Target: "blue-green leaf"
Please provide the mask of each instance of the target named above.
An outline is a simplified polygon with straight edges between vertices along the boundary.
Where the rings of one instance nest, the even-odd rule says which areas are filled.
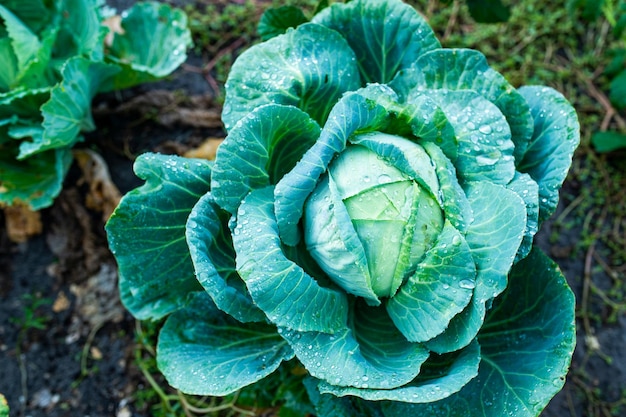
[[[475,287],[476,269],[469,248],[464,238],[450,223],[446,222],[434,247],[427,251],[424,259],[418,264],[416,272],[403,285],[395,296],[389,299],[386,305],[387,310],[395,325],[410,342],[425,342],[440,334],[448,327],[450,320],[467,306],[471,299]]]
[[[257,28],[257,33],[264,41],[284,33],[290,28],[294,28],[308,21],[300,8],[288,5],[275,8],[267,9],[262,15]]]
[[[373,307],[367,306],[362,300],[353,305],[351,328],[347,327],[333,334],[314,332],[296,332],[285,329],[280,334],[289,342],[298,358],[313,377],[328,381],[331,385],[370,389],[389,389],[401,386],[413,380],[419,373],[422,365],[429,356],[428,350],[418,343],[409,343],[395,327],[383,306]]]
[[[230,132],[218,149],[212,177],[212,191],[216,201],[220,206],[231,213],[235,213],[240,203],[251,190],[276,184],[301,159],[303,155],[319,139],[320,129],[316,122],[296,107],[270,104],[257,108],[243,118]]]
[[[236,271],[235,254],[228,225],[229,215],[218,207],[211,193],[206,193],[193,208],[187,221],[186,230],[187,242],[197,278],[218,308],[241,322],[265,321],[265,315],[253,303],[245,285]]]
[[[317,388],[322,393],[330,393],[336,396],[345,396],[350,395],[372,401],[392,400],[407,403],[428,403],[442,400],[459,391],[472,379],[478,374],[480,358],[480,348],[478,342],[476,340],[459,352],[450,355],[451,364],[435,364],[437,376],[423,377],[422,374],[427,373],[430,360],[424,363],[419,376],[409,383],[398,388],[381,390],[347,387],[337,387],[321,380]],[[381,404],[383,411],[390,403],[386,402]]]
[[[145,82],[152,81],[169,75],[187,59],[186,50],[192,43],[190,31],[187,27],[187,16],[183,11],[164,3],[154,2],[139,2],[123,14],[121,25],[124,33],[114,35],[112,44],[107,53],[107,59],[119,64],[122,70],[101,87],[101,91],[127,88]]]
[[[534,131],[530,145],[523,158],[517,166],[519,171],[527,173],[539,184],[539,219],[540,223],[549,217],[555,210],[559,200],[559,190],[568,172],[574,152],[580,141],[580,129],[576,112],[564,96],[555,90],[548,87],[529,86],[520,88],[520,92],[528,102],[535,122]]]
[[[452,224],[456,228],[461,232],[466,233],[468,226],[472,223],[474,218],[470,204],[464,191],[460,186],[455,167],[449,159],[444,155],[443,150],[433,143],[426,142],[422,144],[428,153],[435,167],[441,193],[442,205],[447,218]]]
[[[470,248],[477,272],[473,297],[470,303],[463,312],[452,319],[448,328],[439,336],[426,343],[430,350],[441,353],[457,350],[469,344],[475,337],[483,323],[486,302],[501,293],[507,286],[507,276],[522,240],[526,227],[526,207],[524,202],[516,193],[501,186],[487,182],[468,183],[466,191],[474,214],[474,221],[470,224],[465,238]]]
[[[441,46],[430,26],[413,7],[398,0],[356,0],[346,3],[335,3],[315,16],[312,21],[336,30],[344,36],[356,54],[359,70],[363,83],[387,83],[392,80],[398,71],[411,65],[425,52]]]
[[[538,230],[539,224],[539,208],[538,185],[528,174],[521,174],[517,171],[515,176],[511,183],[507,184],[507,188],[517,193],[525,202],[527,215],[526,228],[521,245],[518,250],[515,261],[516,262],[525,257],[530,251],[532,247],[534,237]]]
[[[438,49],[423,55],[410,69],[400,73],[391,85],[402,96],[407,98],[412,91],[437,89],[454,90],[473,90],[497,106],[504,116],[510,127],[511,137],[515,146],[514,157],[519,160],[527,148],[532,135],[533,121],[529,111],[528,105],[524,99],[508,82],[500,73],[490,68],[483,54],[477,51],[468,49]],[[491,126],[493,130],[497,131],[496,126]],[[455,115],[461,119],[461,114]]]
[[[287,257],[283,251],[274,214],[273,199],[273,189],[270,187],[252,191],[240,206],[237,215],[237,224],[233,232],[233,242],[237,256],[236,261],[237,269],[242,277],[255,304],[265,312],[270,321],[279,326],[302,331],[318,331],[332,334],[346,326],[348,305],[345,293],[331,288],[323,287],[301,267]]]
[[[474,222],[469,226],[466,236],[466,240],[470,247],[478,271],[475,294],[482,301],[490,299],[498,295],[507,287],[507,276],[526,230],[527,215],[525,202],[515,192],[498,185],[484,182],[482,183],[469,183],[465,190],[474,214]]]
[[[291,105],[301,108],[320,124],[324,123],[331,109],[344,92],[356,90],[360,87],[354,54],[344,39],[336,32],[320,25],[308,23],[284,34],[252,47],[240,55],[233,65],[226,83],[226,97],[222,116],[225,127],[229,130],[248,113],[261,105],[271,103]]]
[[[443,110],[454,129],[458,145],[458,155],[454,163],[460,178],[464,181],[488,181],[498,184],[507,184],[514,177],[515,169],[513,154],[514,147],[509,126],[499,109],[489,101],[477,93],[467,90],[456,91],[440,90],[433,90],[428,93]]]
[[[293,357],[293,353],[286,341],[279,336],[274,326],[262,323],[241,324],[216,308],[207,294],[201,292],[194,294],[188,306],[172,314],[167,320],[160,333],[157,348],[157,362],[158,366],[172,386],[188,394],[224,396],[265,377],[278,368],[283,360],[288,360]]]
[[[467,384],[461,391],[447,399],[432,404],[406,405],[398,402],[390,403],[384,415],[391,417],[402,415],[426,415],[434,417],[498,417],[510,415],[518,417],[536,417],[563,386],[570,363],[575,343],[574,297],[558,267],[547,256],[534,248],[529,255],[514,266],[509,277],[510,284],[504,294],[496,300],[478,337],[482,357],[478,376]]]
[[[211,165],[208,161],[153,154],[144,154],[137,158],[134,167],[136,175],[147,181],[144,185],[126,194],[106,225],[110,247],[118,262],[120,279],[119,284],[121,299],[128,310],[138,319],[158,319],[184,306],[189,293],[203,290],[196,279],[185,236],[187,218],[198,200],[209,190]]]

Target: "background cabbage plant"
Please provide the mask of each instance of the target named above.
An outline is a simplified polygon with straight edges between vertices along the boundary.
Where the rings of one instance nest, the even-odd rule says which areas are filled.
[[[61,190],[63,181],[72,161],[71,148],[83,139],[82,134],[96,129],[91,112],[91,101],[97,93],[125,88],[164,77],[174,71],[186,58],[186,48],[192,43],[184,12],[166,5],[153,2],[139,2],[120,16],[114,16],[114,11],[98,0],[7,0],[0,3],[0,204],[11,205],[19,202],[35,210],[49,206]]]
[[[328,7],[311,20],[250,48],[237,59],[229,75],[222,118],[229,133],[213,162],[153,154],[140,156],[134,170],[147,183],[126,195],[107,225],[110,245],[119,263],[121,298],[137,319],[167,318],[158,338],[157,363],[171,385],[189,394],[226,395],[268,376],[293,357],[306,369],[308,394],[320,416],[397,416],[401,415],[536,416],[562,387],[575,343],[574,298],[557,266],[532,244],[539,226],[556,208],[559,191],[580,138],[576,113],[560,92],[541,86],[514,88],[474,50],[442,48],[427,23],[413,8],[397,0],[353,1]]]

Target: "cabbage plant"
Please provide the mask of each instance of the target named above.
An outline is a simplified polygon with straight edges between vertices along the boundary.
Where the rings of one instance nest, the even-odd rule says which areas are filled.
[[[228,78],[222,118],[228,133],[213,162],[147,153],[136,160],[135,171],[146,183],[126,195],[107,224],[110,245],[119,263],[121,299],[137,319],[165,319],[157,344],[157,364],[171,385],[186,393],[223,396],[261,380],[294,361],[306,370],[305,386],[319,416],[537,416],[564,383],[575,342],[574,297],[558,267],[532,243],[540,224],[556,210],[559,191],[580,138],[576,113],[561,93],[545,86],[513,87],[475,50],[442,48],[428,24],[413,8],[397,0],[356,0],[332,5],[305,22],[248,49],[238,57]]]
[[[175,70],[186,58],[186,49],[191,42],[191,36],[186,24],[186,16],[181,10],[154,2],[138,2],[119,16],[113,16],[114,11],[104,6],[101,0],[7,0],[0,3],[0,205],[25,204],[35,211],[50,206],[61,190],[63,181],[72,161],[71,148],[83,139],[82,134],[96,129],[91,112],[91,101],[97,93],[116,90],[163,78]]]

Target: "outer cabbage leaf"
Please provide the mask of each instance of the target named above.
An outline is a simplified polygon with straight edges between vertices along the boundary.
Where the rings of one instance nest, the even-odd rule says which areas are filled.
[[[294,28],[308,21],[301,9],[297,7],[288,5],[277,8],[270,8],[264,12],[260,20],[257,28],[257,32],[261,38],[264,41],[284,33],[290,28]]]
[[[266,314],[271,322],[279,326],[300,331],[318,331],[331,334],[345,327],[347,320],[347,298],[344,293],[334,288],[324,287],[298,265],[287,257],[282,249],[273,207],[273,189],[269,187],[253,191],[239,208],[237,215],[237,225],[233,231],[233,241],[237,256],[237,269],[244,281],[253,300]]]
[[[482,355],[478,376],[467,384],[462,390],[448,398],[435,403],[410,405],[399,402],[383,404],[384,414],[389,417],[401,415],[426,415],[436,417],[464,416],[469,417],[498,417],[508,415],[519,417],[535,417],[543,410],[549,401],[563,386],[575,344],[574,297],[558,267],[538,249],[533,249],[529,255],[514,266],[509,277],[509,285],[504,294],[495,301],[478,336]]]
[[[211,165],[208,161],[153,154],[143,154],[136,161],[134,167],[137,176],[146,180],[145,184],[125,195],[106,225],[110,247],[118,262],[120,279],[119,284],[121,299],[127,309],[138,319],[158,319],[184,306],[190,292],[203,290],[196,279],[185,236],[187,219],[193,207],[204,194],[209,191]]]
[[[347,41],[356,54],[362,84],[371,83],[387,83],[402,69],[407,68],[416,61],[418,57],[427,51],[438,48],[440,44],[431,28],[413,7],[397,0],[386,1],[376,0],[356,0],[344,4],[336,3],[317,14],[311,21],[321,24],[339,32]]]
[[[420,372],[421,367],[428,358],[429,352],[421,344],[408,342],[392,323],[383,306],[371,307],[362,302],[356,302],[351,313],[351,326],[333,334],[314,332],[298,332],[286,329],[280,333],[291,345],[296,355],[312,376],[329,382],[336,386],[351,387],[362,389],[390,389],[399,387],[412,381]]]
[[[235,213],[240,203],[251,190],[273,185],[301,159],[303,155],[315,142],[319,138],[320,129],[316,122],[296,107],[271,104],[262,106],[251,112],[229,132],[228,136],[218,149],[215,165],[213,171],[211,188],[217,203],[227,211]]]
[[[288,360],[293,357],[293,353],[286,341],[279,336],[275,327],[264,323],[242,324],[217,309],[206,293],[194,293],[188,306],[171,314],[162,328],[157,345],[157,364],[170,384],[189,394],[208,395],[226,395],[263,378],[276,370],[283,360]]]
[[[420,57],[413,66],[402,72],[392,81],[391,86],[403,97],[407,97],[411,91],[435,90],[439,89],[454,90],[473,90],[497,106],[504,115],[509,125],[513,141],[515,145],[514,156],[518,161],[527,149],[532,133],[533,120],[529,112],[528,105],[524,99],[508,82],[501,74],[490,68],[483,54],[475,50],[463,49],[437,49]],[[493,130],[498,131],[497,126],[488,126]],[[461,113],[457,117],[463,117]],[[467,123],[469,119],[462,122]]]
[[[505,289],[507,284],[507,276],[522,240],[525,231],[526,211],[524,201],[515,193],[499,185],[486,182],[470,183],[466,190],[475,217],[465,236],[476,265],[477,275],[474,283],[464,283],[465,287],[474,285],[472,300],[463,312],[452,318],[449,326],[442,334],[427,342],[428,348],[438,353],[452,352],[466,346],[473,340],[483,324],[487,301],[493,299]]]
[[[218,308],[242,322],[265,321],[265,315],[258,307],[254,305],[245,285],[236,270],[234,249],[228,225],[229,214],[220,208],[215,202],[212,193],[206,193],[193,208],[187,221],[186,232],[187,241],[197,278]]]
[[[518,165],[518,169],[522,172],[528,173],[539,185],[539,222],[543,221],[553,213],[558,203],[559,190],[569,170],[574,152],[580,141],[579,124],[576,112],[564,96],[560,93],[548,87],[529,86],[520,88],[520,92],[528,102],[535,122],[534,131],[530,145]]]
[[[100,87],[100,91],[106,91],[125,88],[164,77],[170,74],[186,60],[186,50],[192,43],[190,31],[187,27],[187,16],[182,10],[174,8],[166,4],[154,2],[146,2],[136,4],[123,14],[121,23],[123,34],[116,33],[106,55],[107,59],[120,65],[122,71]]]
[[[444,356],[440,356],[433,360],[430,359],[424,363],[419,376],[406,385],[393,389],[379,390],[348,387],[339,387],[320,381],[317,388],[321,393],[331,393],[339,397],[350,395],[372,401],[391,400],[406,403],[428,403],[442,400],[459,391],[478,374],[480,358],[480,347],[477,341],[473,341],[470,345],[458,352]]]
[[[509,126],[498,107],[475,92],[467,90],[457,91],[449,91],[445,89],[428,91],[427,93],[439,106],[443,111],[453,127],[458,145],[458,156],[453,162],[456,168],[458,176],[461,181],[487,181],[497,184],[507,184],[513,179],[515,172],[515,166],[513,157],[514,147]],[[423,92],[416,91],[420,96]]]
[[[226,84],[226,98],[222,116],[225,127],[229,130],[248,113],[262,105],[271,103],[297,106],[306,112],[320,124],[324,123],[330,110],[344,92],[356,90],[360,85],[354,54],[347,43],[338,33],[320,25],[308,23],[286,33],[254,46],[241,54],[233,65]]]

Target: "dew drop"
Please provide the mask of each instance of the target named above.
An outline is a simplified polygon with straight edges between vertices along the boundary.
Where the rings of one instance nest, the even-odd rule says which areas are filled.
[[[483,125],[479,127],[479,131],[484,134],[489,134],[492,132],[492,128],[488,125]]]
[[[459,282],[459,286],[462,288],[467,289],[471,289],[475,288],[475,283],[471,281],[467,280],[462,280]]]

